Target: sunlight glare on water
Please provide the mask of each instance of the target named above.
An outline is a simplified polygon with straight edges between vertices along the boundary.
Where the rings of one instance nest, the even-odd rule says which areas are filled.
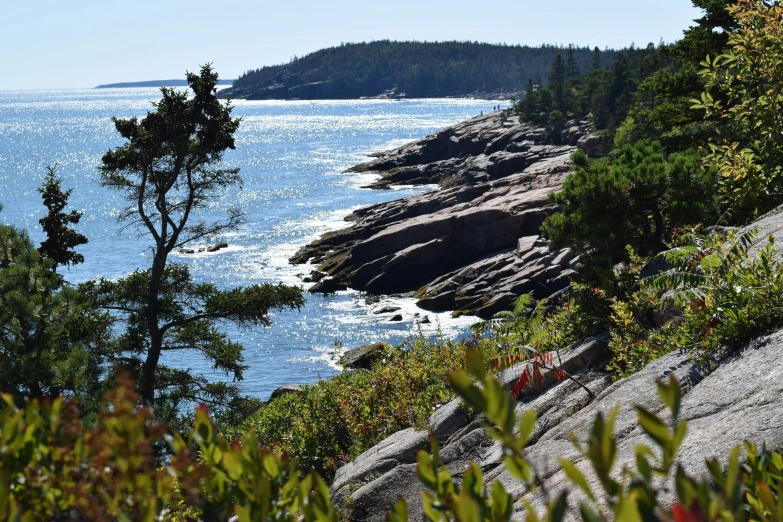
[[[241,167],[244,189],[227,191],[206,213],[219,217],[228,206],[239,205],[247,216],[247,226],[224,237],[230,248],[212,254],[176,255],[172,260],[190,264],[196,281],[212,281],[223,289],[269,281],[300,285],[311,268],[288,265],[288,258],[302,246],[325,232],[347,226],[343,218],[356,208],[418,193],[433,187],[401,188],[384,192],[360,188],[375,179],[373,174],[346,174],[343,170],[366,159],[369,153],[393,148],[492,108],[493,101],[465,100],[244,101],[235,101],[235,115],[242,117],[235,150],[225,154],[226,165]],[[56,90],[52,91],[0,91],[0,204],[4,205],[0,221],[27,229],[36,242],[41,239],[38,221],[44,211],[37,191],[48,165],[56,164],[66,187],[73,187],[71,205],[86,213],[78,229],[88,236],[90,243],[81,249],[87,262],[72,268],[66,278],[75,283],[97,277],[117,278],[149,264],[147,240],[128,230],[120,232],[115,217],[123,201],[95,182],[102,153],[121,143],[110,117],[143,116],[160,94],[157,89]],[[247,369],[242,386],[246,393],[266,399],[273,389],[285,383],[309,383],[340,371],[331,352],[336,339],[347,349],[378,341],[400,342],[418,333],[414,314],[429,315],[433,324],[422,326],[426,335],[434,335],[439,327],[447,335],[461,335],[472,322],[471,318],[452,319],[449,314],[433,314],[417,309],[412,299],[385,298],[381,303],[367,307],[362,293],[350,291],[328,296],[308,294],[303,310],[273,314],[274,325],[268,329],[239,330],[227,327],[231,338],[244,344]],[[198,354],[181,352],[167,358],[165,363],[210,374],[211,368]],[[382,306],[399,306],[405,319],[402,323],[389,323],[390,316],[371,313]]]

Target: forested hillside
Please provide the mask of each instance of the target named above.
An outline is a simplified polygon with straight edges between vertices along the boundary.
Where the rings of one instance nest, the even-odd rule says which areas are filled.
[[[345,99],[393,94],[415,97],[463,96],[476,93],[503,94],[521,93],[528,80],[547,82],[551,63],[558,54],[566,54],[570,50],[554,45],[535,47],[466,42],[397,42],[385,40],[366,43],[353,43],[325,49],[294,59],[288,64],[268,66],[246,72],[237,79],[232,88],[224,91],[220,95],[250,99]],[[588,72],[593,65],[595,48],[575,47],[570,49],[575,71]],[[603,67],[611,65],[616,51],[598,51],[599,64]]]

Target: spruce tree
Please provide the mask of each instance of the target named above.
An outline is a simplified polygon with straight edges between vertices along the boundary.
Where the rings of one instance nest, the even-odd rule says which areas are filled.
[[[592,56],[592,61],[591,70],[596,71],[601,69],[601,50],[596,46],[593,51]]]
[[[52,167],[40,190],[49,213],[41,221],[48,238],[37,250],[27,232],[9,225],[0,225],[0,355],[0,380],[2,392],[11,394],[16,403],[21,405],[25,398],[64,395],[75,399],[83,413],[88,414],[98,411],[94,399],[101,396],[101,381],[110,353],[107,349],[111,321],[109,315],[96,310],[79,290],[65,282],[56,267],[83,261],[82,256],[73,251],[73,247],[86,243],[86,238],[67,226],[78,222],[79,213],[63,213],[71,190],[63,191]]]
[[[567,112],[565,91],[567,78],[567,66],[561,54],[557,54],[552,66],[549,78],[549,85],[553,93],[555,109],[566,116]]]
[[[535,117],[535,101],[534,97],[535,93],[535,90],[532,79],[529,79],[525,87],[524,110],[524,117],[525,121],[534,121]]]
[[[70,225],[78,225],[83,214],[75,210],[64,212],[73,189],[63,191],[61,187],[62,179],[56,175],[56,166],[47,168],[48,172],[44,184],[37,190],[42,194],[43,203],[49,212],[39,221],[46,236],[38,250],[40,255],[53,261],[52,270],[56,271],[57,267],[61,265],[69,266],[78,264],[84,261],[83,255],[73,250],[76,247],[83,245],[88,242],[87,238],[70,227]]]

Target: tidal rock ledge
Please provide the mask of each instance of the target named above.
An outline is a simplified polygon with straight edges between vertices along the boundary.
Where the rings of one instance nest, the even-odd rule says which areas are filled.
[[[451,126],[416,142],[376,156],[372,161],[352,167],[351,172],[376,172],[382,175],[372,188],[387,188],[394,185],[439,184],[441,189],[364,208],[347,217],[352,226],[328,234],[303,248],[291,259],[292,264],[317,263],[310,292],[329,292],[352,288],[378,295],[416,291],[420,307],[432,311],[453,311],[457,314],[472,313],[486,318],[512,306],[514,298],[522,293],[532,292],[540,299],[565,288],[576,273],[573,268],[578,261],[569,250],[554,247],[538,237],[540,224],[555,210],[547,195],[559,189],[570,168],[570,156],[579,146],[589,151],[599,143],[586,121],[570,121],[564,130],[536,127],[519,122],[514,116],[504,122],[497,112]]]

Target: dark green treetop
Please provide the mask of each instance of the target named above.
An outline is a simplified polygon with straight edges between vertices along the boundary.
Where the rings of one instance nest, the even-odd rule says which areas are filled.
[[[542,233],[557,242],[570,245],[586,257],[587,276],[598,276],[609,280],[613,264],[628,260],[627,244],[642,256],[653,255],[665,249],[665,243],[675,228],[701,223],[714,224],[719,217],[717,197],[716,169],[703,170],[700,155],[695,152],[667,155],[659,143],[639,143],[623,148],[619,157],[613,160],[606,158],[591,160],[581,150],[574,154],[571,174],[565,181],[561,191],[550,196],[560,209],[542,225]]]
[[[569,45],[567,52],[567,75],[569,80],[575,79],[580,76],[580,68],[575,56],[575,51],[573,45]]]

